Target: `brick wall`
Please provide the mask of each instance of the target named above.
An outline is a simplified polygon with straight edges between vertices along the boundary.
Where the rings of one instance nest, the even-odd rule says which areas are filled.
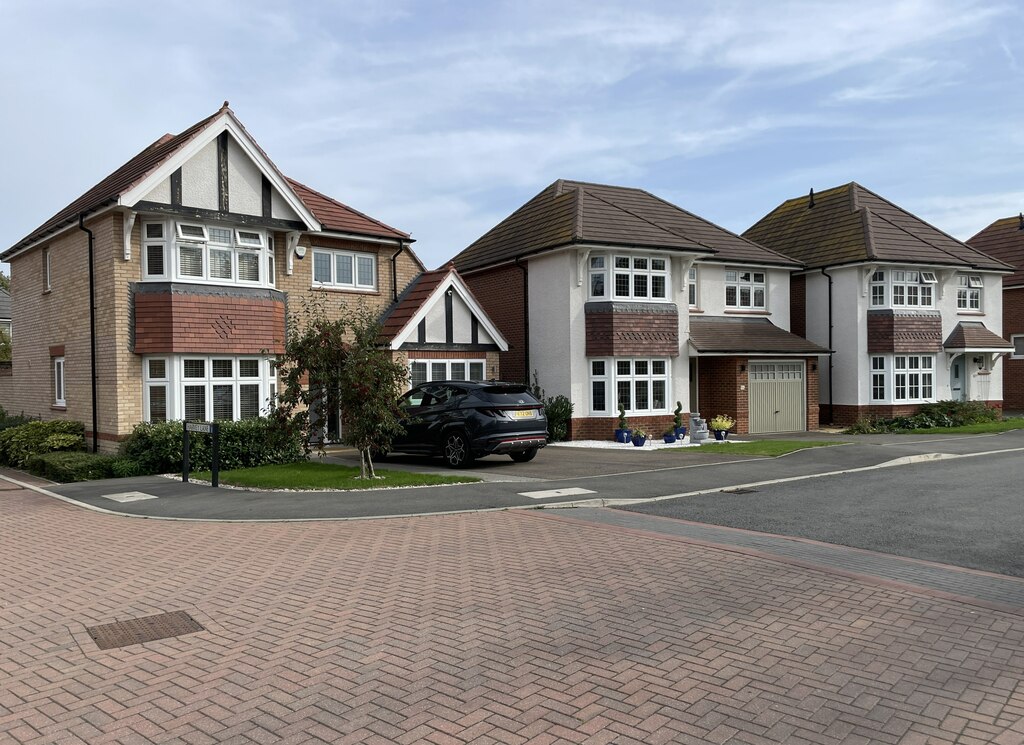
[[[790,282],[790,331],[798,336],[806,337],[806,291],[807,279],[806,275],[792,275]]]
[[[1015,360],[1005,356],[1002,361],[1003,367],[1003,405],[1006,410],[1015,411],[1024,411],[1024,359]],[[1008,341],[1013,334],[1024,334],[1024,288],[1003,291],[1003,335]]]
[[[665,306],[673,312],[638,312],[626,306],[620,308],[611,303],[588,303],[585,314],[586,336],[586,353],[587,357],[650,355],[662,355],[675,357],[679,355],[678,315],[675,306]]]
[[[861,406],[836,404],[834,408],[834,425],[844,427],[849,426],[862,419],[877,418],[891,418],[901,416],[910,416],[917,413],[920,408],[920,404],[908,405],[865,405]],[[984,401],[988,407],[1001,411],[1004,409],[1004,402],[996,400]]]
[[[250,298],[232,296],[228,294],[207,294],[202,287],[190,287],[187,292],[172,292],[168,286],[164,292],[137,292],[135,298],[135,350],[137,354],[172,352],[215,352],[225,354],[250,354],[263,350],[276,354],[284,353],[285,305],[282,297]]]
[[[614,432],[618,427],[618,417],[588,417],[586,418],[575,418],[571,419],[570,440],[614,440]],[[630,427],[641,427],[653,438],[660,439],[664,431],[673,425],[674,418],[672,414],[655,416],[629,416],[628,420]],[[689,426],[688,415],[683,414],[683,424]]]
[[[807,357],[805,361],[806,403],[806,429],[812,431],[819,429],[820,413],[820,382],[818,366],[820,360],[816,357]]]
[[[523,271],[515,265],[510,265],[472,274],[463,278],[497,328],[509,343],[509,351],[500,355],[500,378],[504,381],[530,383],[526,368],[526,356],[527,332],[523,322],[523,316],[525,303]]]
[[[867,313],[867,345],[869,353],[933,353],[942,351],[942,341],[941,316],[937,314],[906,314],[885,310],[872,310]]]
[[[706,421],[720,414],[727,414],[736,420],[736,425],[732,431],[738,434],[746,434],[749,430],[747,376],[746,370],[741,371],[739,367],[747,365],[747,359],[739,357],[726,357],[718,358],[709,357],[700,359],[698,366],[698,409],[701,415]]]

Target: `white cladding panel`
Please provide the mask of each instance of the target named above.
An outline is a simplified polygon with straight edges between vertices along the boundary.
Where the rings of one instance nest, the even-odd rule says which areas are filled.
[[[472,313],[462,298],[456,290],[452,287],[452,305],[453,343],[471,343],[472,339]],[[439,301],[437,305],[441,306],[442,312],[444,303]]]
[[[231,212],[242,214],[258,216],[262,215],[262,173],[258,165],[249,158],[233,138],[228,137],[228,182],[229,186],[228,207]]]
[[[164,204],[170,204],[171,198],[170,179],[166,178],[153,189],[143,197],[142,201],[149,201]]]
[[[580,397],[585,389],[585,382],[581,384],[579,370],[585,371],[582,342],[584,333],[582,305],[573,301],[582,297],[585,289],[576,287],[575,278],[575,251],[563,251],[532,259],[528,261],[530,330],[528,382],[533,383],[533,372],[537,371],[539,383],[548,396],[563,395],[569,396],[575,406],[575,414],[586,411],[587,406]],[[578,304],[578,311],[573,307]]]
[[[218,195],[218,177],[217,144],[215,139],[209,143],[182,165],[182,202],[183,206],[214,210],[219,210]]]
[[[274,219],[299,220],[299,215],[289,206],[281,195],[276,189],[272,189],[272,205],[271,214]]]

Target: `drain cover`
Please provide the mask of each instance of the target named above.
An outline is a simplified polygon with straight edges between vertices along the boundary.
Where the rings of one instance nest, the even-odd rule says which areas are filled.
[[[723,490],[723,493],[730,494],[744,494],[757,493],[758,490],[754,489],[744,488],[735,488],[737,489]]]
[[[204,630],[202,626],[183,610],[85,628],[100,650],[122,647],[189,634]]]

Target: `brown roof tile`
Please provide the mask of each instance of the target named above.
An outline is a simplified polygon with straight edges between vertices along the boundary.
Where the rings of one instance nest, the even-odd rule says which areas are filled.
[[[305,205],[322,224],[324,230],[353,233],[363,235],[411,240],[409,235],[391,227],[329,197],[293,179],[285,178]]]
[[[1012,274],[1003,278],[1004,287],[1024,285],[1024,216],[999,219],[966,241],[974,248],[1014,267],[1016,271]]]
[[[436,289],[455,268],[450,264],[438,269],[420,274],[406,289],[392,306],[383,313],[381,321],[381,332],[379,338],[383,341],[391,341],[402,331]]]
[[[980,322],[964,322],[958,324],[943,343],[943,347],[947,349],[981,350],[986,349],[1013,349],[1012,344],[988,329]]]
[[[743,235],[802,262],[813,268],[865,261],[900,262],[957,266],[993,270],[1006,270],[1006,265],[956,239],[856,183],[851,183],[814,194],[814,206],[810,208],[810,195],[788,200],[745,231]]]
[[[804,338],[775,326],[768,318],[748,317],[690,316],[690,342],[700,354],[717,353],[770,354],[781,353],[814,355],[828,353],[828,350]]]
[[[632,188],[559,180],[542,191],[455,257],[453,261],[461,272],[492,266],[547,249],[574,243],[593,243],[616,246],[693,251],[707,254],[724,261],[795,266],[797,262],[734,234],[643,190]]]

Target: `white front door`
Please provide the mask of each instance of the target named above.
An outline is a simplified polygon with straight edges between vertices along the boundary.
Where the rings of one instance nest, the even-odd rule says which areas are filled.
[[[955,401],[961,401],[965,400],[965,355],[959,355],[952,361],[950,371],[950,377],[951,399]]]

